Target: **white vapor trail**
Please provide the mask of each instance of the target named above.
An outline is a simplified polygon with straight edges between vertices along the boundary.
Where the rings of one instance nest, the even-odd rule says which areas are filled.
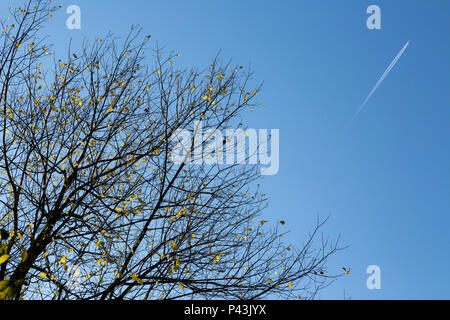
[[[410,42],[409,40],[403,47],[388,67],[375,85],[361,105],[353,117],[352,120],[357,116],[371,97],[386,77],[393,68],[404,52],[408,46]]]

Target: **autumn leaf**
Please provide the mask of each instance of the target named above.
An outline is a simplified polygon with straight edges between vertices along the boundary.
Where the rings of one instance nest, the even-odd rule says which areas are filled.
[[[6,262],[10,257],[9,255],[5,254],[1,256],[0,257],[0,265]]]
[[[135,274],[132,275],[132,280],[139,283],[139,284],[143,285],[143,281]]]

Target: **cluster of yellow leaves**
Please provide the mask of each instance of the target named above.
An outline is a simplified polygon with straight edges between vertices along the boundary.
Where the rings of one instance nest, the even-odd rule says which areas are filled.
[[[137,282],[142,285],[144,284],[142,280],[135,274],[132,275],[132,280],[136,282]]]

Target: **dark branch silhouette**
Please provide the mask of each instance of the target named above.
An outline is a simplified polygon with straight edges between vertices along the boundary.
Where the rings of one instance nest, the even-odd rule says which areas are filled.
[[[40,29],[56,9],[48,0],[32,0],[20,8],[11,8],[11,19],[2,21],[0,56],[0,108],[2,116],[0,130],[0,223],[1,233],[0,298],[17,299],[177,299],[186,298],[246,299],[311,297],[334,277],[326,268],[327,258],[337,250],[336,244],[320,237],[321,220],[300,248],[286,247],[277,226],[270,227],[259,217],[267,202],[258,185],[259,166],[247,164],[204,164],[174,163],[171,159],[173,146],[172,135],[180,128],[192,132],[195,121],[202,121],[203,129],[221,130],[235,124],[242,110],[257,107],[256,96],[260,88],[248,89],[251,74],[241,67],[222,62],[218,57],[204,70],[177,70],[172,62],[177,54],[165,54],[159,49],[147,49],[149,38],[135,27],[123,41],[110,36],[85,43],[81,52],[70,51],[65,59],[59,60],[53,56],[46,36],[40,36]],[[154,65],[147,65],[149,55],[154,59]]]

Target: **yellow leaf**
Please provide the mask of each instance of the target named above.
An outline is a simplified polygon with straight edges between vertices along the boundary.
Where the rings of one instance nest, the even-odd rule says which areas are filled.
[[[40,275],[41,278],[45,278],[47,275],[47,273],[42,272]]]
[[[66,263],[66,258],[64,255],[61,259],[61,263],[64,264]]]
[[[23,262],[28,258],[28,254],[26,249],[24,247],[22,250],[22,256],[21,254],[22,262]]]
[[[143,281],[135,274],[132,275],[132,280],[139,283],[139,284],[143,285]]]
[[[10,257],[10,256],[6,254],[1,256],[0,257],[0,265],[6,262]]]

